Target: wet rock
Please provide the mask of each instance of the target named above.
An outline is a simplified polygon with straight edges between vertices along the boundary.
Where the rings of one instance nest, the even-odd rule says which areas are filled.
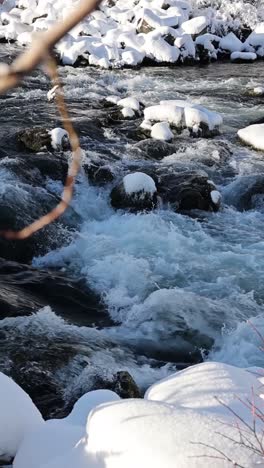
[[[125,399],[132,398],[141,398],[142,396],[141,392],[138,386],[133,378],[128,371],[120,371],[115,374],[111,380],[101,380],[100,378],[96,384],[96,388],[101,388],[111,390],[118,394],[121,398]]]
[[[138,33],[142,33],[146,34],[154,30],[154,28],[150,25],[148,23],[144,18],[142,21],[141,19],[138,25],[137,30]]]
[[[35,152],[39,152],[47,148],[47,147],[51,148],[51,137],[47,129],[40,128],[32,128],[28,129],[25,129],[17,133],[17,139],[18,143],[22,145],[25,148],[31,151]]]
[[[137,211],[150,210],[154,208],[157,204],[157,193],[156,189],[155,184],[152,178],[144,173],[138,172],[139,173],[130,174],[123,179],[124,180],[112,189],[110,197],[112,206],[118,209],[129,209],[133,211]],[[127,190],[125,184],[126,186],[126,177],[135,176],[135,180],[137,175],[141,178],[138,184],[136,179],[135,182],[135,189]]]
[[[72,279],[62,273],[59,273],[53,270],[43,270],[34,268],[30,266],[8,261],[0,258],[0,319],[10,316],[28,315],[48,305],[55,311],[64,317],[69,315],[74,314],[76,318],[85,314],[85,318],[81,318],[89,325],[96,323],[98,325],[108,325],[112,324],[105,308],[101,301],[100,297],[89,288],[86,283],[80,280]]]
[[[139,150],[143,152],[143,155],[149,159],[156,160],[161,160],[165,157],[169,155],[175,153],[176,149],[175,145],[169,143],[164,141],[150,139],[146,139],[135,144],[134,147]]]
[[[170,204],[171,208],[177,212],[187,212],[191,210],[218,211],[220,204],[215,202],[216,198],[212,197],[211,193],[216,190],[214,184],[208,180],[208,175],[202,172],[182,172],[165,174],[167,173],[155,173],[158,180],[157,185],[158,193],[164,202]]]
[[[107,184],[107,183],[111,182],[114,178],[114,176],[110,166],[92,163],[84,166],[84,170],[88,175],[90,181],[96,184],[101,185]]]
[[[114,376],[112,390],[116,392],[120,397],[124,399],[131,398],[139,398],[142,396],[138,386],[132,376],[126,371],[120,371]]]

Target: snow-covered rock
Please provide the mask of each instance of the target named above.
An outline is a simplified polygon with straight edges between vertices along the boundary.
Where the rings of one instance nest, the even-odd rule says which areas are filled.
[[[264,151],[264,124],[254,124],[256,125],[251,125],[245,128],[241,129],[237,132],[239,138],[245,143],[249,145],[258,150]]]
[[[69,138],[68,132],[65,129],[58,127],[50,131],[51,140],[51,144],[54,149],[56,150],[62,148],[67,142]]]
[[[257,54],[252,52],[232,52],[230,57],[232,61],[236,62],[251,62],[256,60],[257,58]]]
[[[173,134],[168,123],[166,122],[155,123],[151,128],[151,137],[154,139],[166,141],[169,141],[173,139]]]
[[[209,136],[213,132],[218,131],[223,121],[221,116],[217,113],[209,110],[199,105],[196,105],[190,102],[181,100],[167,100],[161,101],[159,105],[151,106],[144,109],[144,118],[146,121],[161,122],[167,122],[178,129],[187,128],[193,136]]]
[[[125,176],[120,184],[113,188],[111,195],[111,201],[112,205],[116,208],[125,208],[137,210],[153,209],[156,205],[157,201],[157,189],[154,180],[148,175],[144,173],[140,172],[135,172]]]
[[[156,186],[154,180],[149,176],[148,175],[141,172],[137,172],[130,174],[126,175],[123,179],[124,188],[127,195],[129,195],[143,191],[143,192],[148,193],[153,195],[156,191]]]
[[[200,17],[195,17],[181,24],[181,30],[185,33],[195,36],[199,34],[205,30],[207,26],[207,17],[205,16],[198,16]]]
[[[243,48],[243,44],[233,32],[231,32],[225,36],[220,40],[219,47],[223,50],[230,52],[230,53],[235,52],[241,52]]]
[[[15,456],[19,448],[24,437],[38,426],[43,424],[43,419],[40,413],[33,403],[29,396],[10,378],[0,372],[0,458],[3,460],[7,460]]]
[[[264,57],[264,23],[257,23],[262,16],[260,6],[236,1],[235,5],[223,1],[210,3],[206,8],[204,1],[191,0],[187,1],[173,0],[135,0],[111,2],[104,0],[98,9],[72,29],[55,47],[63,64],[68,65],[76,64],[78,60],[83,64],[104,68],[119,67],[136,67],[146,59],[160,63],[170,63],[194,61],[199,57],[200,61],[204,60],[217,59],[218,51],[215,41],[208,38],[194,44],[192,39],[199,38],[206,31],[222,35],[219,58],[223,53],[242,52],[256,53],[258,57]],[[0,38],[17,41],[22,45],[27,45],[32,39],[32,33],[47,30],[57,22],[64,19],[73,11],[77,4],[77,0],[57,0],[53,2],[46,0],[28,2],[28,1],[3,0],[0,11]],[[252,32],[243,44],[234,33],[241,34],[241,25],[251,28]],[[231,31],[228,35],[225,31]]]

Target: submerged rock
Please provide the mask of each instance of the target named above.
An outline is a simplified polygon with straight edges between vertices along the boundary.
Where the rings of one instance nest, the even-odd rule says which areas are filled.
[[[62,273],[57,272],[53,270],[45,270],[37,269],[31,266],[20,264],[16,262],[8,261],[0,258],[0,319],[10,316],[27,315],[32,313],[48,305],[63,316],[74,312],[77,320],[77,315],[85,313],[85,320],[89,325],[94,323],[108,325],[112,323],[99,296],[88,287],[83,281],[70,278]]]

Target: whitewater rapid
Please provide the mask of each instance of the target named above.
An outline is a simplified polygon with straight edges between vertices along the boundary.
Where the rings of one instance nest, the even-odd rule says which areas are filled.
[[[129,136],[130,124],[113,127],[93,127],[93,121],[102,117],[102,107],[97,104],[109,95],[134,96],[150,106],[164,99],[187,99],[221,113],[224,119],[223,134],[214,140],[193,140],[185,138],[174,153],[159,161],[143,160],[144,168],[157,164],[169,170],[186,168],[206,171],[222,195],[222,209],[217,213],[198,212],[192,216],[178,215],[167,207],[160,207],[153,212],[136,214],[114,210],[110,205],[109,199],[112,183],[102,187],[92,185],[83,171],[79,174],[72,206],[80,221],[64,246],[34,259],[33,265],[39,267],[53,267],[77,278],[83,278],[100,296],[116,325],[100,329],[91,328],[76,322],[74,314],[68,323],[48,308],[31,317],[6,318],[0,322],[0,330],[11,336],[14,345],[18,336],[30,357],[29,339],[45,348],[46,340],[62,351],[62,344],[76,352],[76,356],[56,371],[56,377],[67,393],[86,391],[92,387],[92,375],[109,374],[126,368],[143,388],[178,368],[203,359],[217,360],[243,367],[264,365],[261,339],[254,327],[264,336],[264,229],[263,204],[261,195],[252,209],[245,211],[238,209],[239,201],[247,186],[263,173],[264,165],[263,155],[241,145],[236,138],[236,130],[263,116],[263,98],[250,96],[250,89],[262,85],[261,64],[246,65],[215,64],[204,68],[158,68],[138,70],[108,71],[65,68],[60,70],[73,119],[80,131],[82,148],[91,160],[107,162],[114,174],[127,173],[140,159],[140,154]],[[17,106],[32,109],[31,118],[33,124],[41,125],[56,121],[55,111],[45,103],[48,85],[37,73],[30,80],[26,87],[14,90],[9,98],[10,111]],[[59,195],[62,189],[62,183],[48,179],[45,186],[50,192]],[[84,368],[83,360],[90,365]],[[2,366],[8,368],[7,360]],[[39,105],[36,114],[36,101]]]

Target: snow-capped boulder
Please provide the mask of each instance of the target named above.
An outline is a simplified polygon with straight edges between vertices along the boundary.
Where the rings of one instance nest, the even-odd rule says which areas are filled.
[[[264,55],[264,22],[263,22],[256,24],[256,27],[248,37],[246,40],[246,45],[250,46],[254,48],[258,56],[263,57]]]
[[[239,63],[244,62],[252,62],[256,60],[257,58],[257,54],[252,52],[232,52],[230,57],[231,59],[231,61]]]
[[[152,209],[156,206],[157,202],[157,191],[156,186],[154,181],[151,177],[144,173],[140,172],[135,172],[125,176],[120,184],[113,188],[111,195],[111,203],[113,207],[118,208],[126,208],[134,210],[139,210]]]
[[[0,460],[8,460],[15,456],[21,444],[23,439],[30,431],[34,430],[39,426],[43,425],[43,419],[40,413],[28,395],[10,378],[0,372]]]
[[[173,134],[168,123],[166,122],[155,123],[151,128],[151,137],[154,139],[158,140],[169,141],[173,139]]]
[[[181,24],[181,31],[184,33],[189,34],[193,36],[196,36],[203,33],[206,30],[207,26],[207,17],[205,16],[199,16],[191,19]]]
[[[181,128],[183,116],[183,112],[182,108],[178,106],[171,103],[168,104],[164,102],[159,105],[156,105],[145,108],[144,113],[144,119],[148,121],[155,122],[161,122],[165,121],[177,128]]]
[[[230,33],[220,39],[219,46],[223,51],[226,51],[230,53],[235,52],[241,52],[243,49],[243,44],[233,32],[230,32]]]
[[[172,126],[176,128],[180,131],[184,128],[187,128],[193,137],[209,137],[219,132],[221,126],[223,121],[221,116],[217,113],[209,110],[201,106],[193,104],[187,101],[179,100],[170,100],[166,101],[161,101],[159,105],[151,106],[144,109],[144,120],[158,122],[167,122]]]
[[[66,148],[69,144],[69,137],[68,133],[65,129],[58,127],[56,128],[55,128],[50,131],[51,141],[51,146],[52,146],[54,150],[62,149]]]
[[[251,146],[257,150],[264,151],[264,124],[257,124],[255,125],[251,125],[238,131],[237,134],[241,141],[242,141],[246,144]]]

